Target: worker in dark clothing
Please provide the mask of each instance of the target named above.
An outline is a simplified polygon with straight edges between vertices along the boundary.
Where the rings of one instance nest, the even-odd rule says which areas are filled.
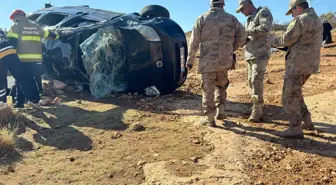
[[[20,65],[20,61],[14,48],[9,42],[6,38],[6,36],[4,32],[0,29],[0,101],[5,102],[6,102],[7,98],[7,75],[8,69],[18,84],[22,81],[21,74]],[[24,85],[21,87],[25,87]]]
[[[27,86],[27,92],[25,93],[27,96],[27,101],[34,103],[38,103],[40,99],[40,95],[38,86],[36,80],[41,80],[41,76],[43,72],[40,67],[42,63],[42,44],[41,40],[42,38],[54,40],[59,38],[58,34],[44,29],[37,24],[32,22],[26,17],[26,13],[21,10],[16,10],[11,14],[10,18],[15,23],[11,27],[7,35],[8,39],[17,51],[18,56],[21,62],[21,68],[25,69],[22,74],[22,83]],[[16,107],[22,107],[25,102],[22,91],[22,87],[16,85],[17,89],[17,98]]]
[[[332,39],[331,30],[333,29],[331,24],[326,20],[323,23],[323,38],[324,44],[328,44],[332,43]]]
[[[41,95],[43,92],[42,77],[40,76],[35,76],[35,79],[38,90]],[[44,70],[45,69],[41,69],[39,70],[43,72]]]

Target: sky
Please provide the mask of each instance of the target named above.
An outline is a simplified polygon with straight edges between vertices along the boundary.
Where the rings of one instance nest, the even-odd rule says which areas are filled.
[[[0,28],[9,28],[12,23],[9,19],[11,12],[16,9],[22,9],[28,14],[36,10],[44,7],[44,3],[50,2],[54,6],[84,5],[88,5],[93,8],[97,8],[126,13],[136,12],[140,12],[145,5],[156,4],[166,7],[170,12],[171,18],[181,26],[185,32],[191,30],[198,16],[209,10],[209,4],[210,0],[10,0],[0,6],[0,16],[2,19],[0,22]],[[293,18],[285,15],[288,9],[288,4],[289,0],[252,0],[256,6],[266,6],[270,8],[273,14],[274,21],[279,22],[288,22]],[[336,0],[312,0],[311,4],[319,15],[323,13],[336,11]],[[238,18],[242,23],[246,22],[246,18],[244,15],[235,13],[235,11],[238,6],[238,0],[225,0],[226,4],[225,9],[228,13],[232,14]]]

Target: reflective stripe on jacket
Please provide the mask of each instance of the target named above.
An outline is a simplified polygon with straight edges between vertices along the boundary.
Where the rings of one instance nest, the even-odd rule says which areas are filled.
[[[3,31],[0,31],[0,59],[1,59],[7,56],[12,54],[16,54],[16,51],[13,46],[12,47],[6,38],[6,36]]]
[[[26,18],[22,20],[19,20],[21,21],[15,23],[10,29],[8,34],[7,35],[8,38],[13,38],[18,40],[16,48],[17,48],[17,52],[19,59],[20,57],[21,62],[42,62],[42,44],[41,39],[44,38],[49,38],[51,32],[47,30],[45,30],[37,24],[30,21]],[[57,39],[58,35],[56,33],[56,38],[51,38],[53,39]]]

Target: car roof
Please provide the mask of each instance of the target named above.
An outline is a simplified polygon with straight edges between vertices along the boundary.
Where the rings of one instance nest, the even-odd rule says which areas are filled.
[[[106,10],[91,8],[88,6],[85,5],[81,6],[70,6],[58,7],[54,7],[44,8],[33,12],[28,15],[36,14],[40,14],[57,13],[62,13],[70,15],[74,15],[78,14],[85,13],[91,17],[93,17],[100,20],[104,20],[113,18],[125,14],[123,13],[115,12]]]

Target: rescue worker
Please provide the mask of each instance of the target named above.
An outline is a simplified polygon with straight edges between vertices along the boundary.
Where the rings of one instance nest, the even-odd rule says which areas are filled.
[[[239,7],[236,11],[237,13],[241,12],[248,17],[245,27],[247,34],[247,40],[245,48],[245,59],[248,64],[248,83],[251,90],[252,100],[253,101],[252,112],[248,120],[248,121],[253,122],[259,122],[263,115],[264,93],[264,83],[263,83],[267,65],[271,54],[270,37],[273,20],[272,12],[266,7],[262,7],[256,8],[251,0],[239,0]]]
[[[32,22],[26,17],[26,13],[21,10],[16,10],[11,14],[10,18],[15,23],[11,27],[8,33],[7,37],[13,46],[17,49],[17,53],[20,59],[21,63],[21,68],[25,69],[22,74],[23,78],[22,82],[27,86],[27,100],[33,103],[39,103],[40,97],[39,90],[37,84],[36,79],[39,79],[42,74],[42,47],[41,38],[52,39],[57,39],[59,38],[58,34],[44,29],[37,24]],[[22,92],[20,86],[17,86],[17,93],[18,95],[17,100],[16,107],[22,107],[26,100],[22,96]]]
[[[282,100],[284,111],[288,115],[289,123],[289,128],[278,133],[279,136],[285,138],[303,138],[304,134],[302,129],[308,129],[313,130],[314,126],[311,119],[311,115],[304,101],[302,93],[302,87],[312,74],[318,73],[320,64],[320,48],[322,43],[323,29],[322,23],[318,16],[313,8],[309,8],[309,5],[306,0],[290,0],[289,6],[289,10],[285,15],[292,15],[294,18],[288,26],[287,30],[282,37],[276,37],[271,40],[272,47],[288,47],[285,66],[285,73],[283,91]]]
[[[15,80],[19,83],[22,81],[21,78],[20,61],[17,55],[16,51],[12,45],[11,47],[11,45],[7,39],[5,34],[1,28],[0,30],[0,101],[5,102],[6,102],[7,98],[7,73],[9,70]]]
[[[227,118],[224,112],[224,107],[227,96],[227,89],[229,84],[228,75],[228,71],[234,68],[233,55],[235,50],[236,50],[243,45],[246,39],[245,31],[243,25],[232,15],[228,13],[223,9],[225,4],[224,0],[210,0],[211,5],[211,9],[198,18],[192,32],[189,45],[189,55],[187,61],[187,66],[188,70],[191,70],[195,61],[197,52],[200,46],[200,58],[198,71],[202,76],[202,83],[203,95],[202,106],[206,117],[201,122],[201,124],[212,126],[216,126],[215,121],[215,113],[218,120]]]

